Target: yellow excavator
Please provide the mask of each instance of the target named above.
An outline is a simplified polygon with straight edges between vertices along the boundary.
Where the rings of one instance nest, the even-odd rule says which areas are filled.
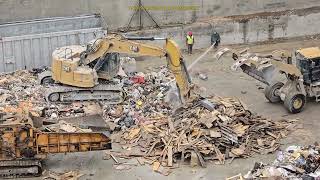
[[[141,56],[166,57],[169,68],[174,75],[178,89],[179,97],[182,103],[190,97],[190,93],[191,81],[184,62],[182,56],[181,52],[178,46],[173,40],[165,38],[143,37],[126,37],[119,35],[111,35],[89,42],[87,46],[68,46],[59,48],[54,51],[52,57],[53,58],[51,72],[45,71],[39,75],[39,79],[42,84],[53,82],[61,85],[50,86],[49,90],[46,94],[47,101],[56,102],[95,100],[104,100],[111,104],[116,104],[121,103],[125,97],[121,85],[107,81],[111,79],[116,76],[120,66],[119,53],[122,53],[137,56]],[[165,40],[165,45],[163,49],[159,47],[138,42],[135,40]],[[100,83],[102,79],[108,83]]]

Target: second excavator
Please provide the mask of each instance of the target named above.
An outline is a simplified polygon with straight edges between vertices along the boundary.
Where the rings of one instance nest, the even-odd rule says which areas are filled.
[[[53,102],[96,100],[104,100],[110,104],[116,104],[120,103],[124,100],[125,95],[120,84],[114,83],[110,80],[117,75],[120,64],[119,53],[137,56],[142,56],[165,57],[167,60],[168,67],[174,75],[178,89],[179,97],[182,103],[190,97],[191,81],[184,61],[180,50],[178,46],[173,40],[165,38],[143,37],[126,37],[119,35],[110,35],[105,37],[91,41],[87,46],[68,46],[59,48],[54,51],[52,57],[52,64],[51,71],[45,71],[39,75],[39,79],[42,84],[53,82],[61,85],[50,86],[49,90],[46,95],[46,100]],[[163,49],[159,47],[142,43],[134,40],[165,40],[165,45]]]

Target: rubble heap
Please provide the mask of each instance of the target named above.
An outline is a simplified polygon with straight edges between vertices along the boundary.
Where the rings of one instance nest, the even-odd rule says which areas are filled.
[[[23,109],[27,109],[32,112],[34,116],[47,118],[48,119],[57,119],[67,117],[74,117],[83,116],[87,115],[86,109],[96,103],[91,102],[81,102],[59,103],[50,103],[46,102],[44,96],[46,88],[39,84],[37,77],[38,72],[34,71],[23,70],[19,70],[14,72],[0,75],[0,112],[3,113],[13,114],[18,113]],[[97,110],[97,112],[101,112],[102,110]]]
[[[129,128],[135,124],[139,124],[148,123],[154,119],[158,119],[159,115],[168,116],[171,114],[172,108],[166,99],[168,92],[174,79],[173,75],[171,74],[165,66],[160,66],[162,67],[154,68],[150,73],[141,73],[143,72],[129,74],[125,77],[122,77],[121,80],[124,83],[123,88],[127,95],[126,100],[122,104],[116,105],[110,105],[102,103],[104,112],[104,116],[109,127],[111,131]]]
[[[223,98],[215,96],[209,99],[215,106],[214,110],[210,111],[201,106],[197,103],[193,103],[173,116],[158,115],[158,118],[151,121],[147,124],[142,124],[134,126],[124,131],[119,132],[113,135],[114,141],[120,143],[124,151],[115,152],[115,155],[126,158],[135,157],[142,157],[152,161],[154,166],[160,165],[170,167],[179,160],[184,161],[189,159],[192,166],[199,162],[201,166],[205,167],[207,161],[214,160],[219,164],[224,164],[227,159],[231,159],[239,157],[248,157],[256,153],[262,154],[274,152],[279,148],[279,143],[280,139],[286,136],[295,126],[294,121],[286,120],[274,121],[252,114],[240,100],[232,98]]]
[[[88,111],[102,112],[108,128],[113,132],[114,142],[120,143],[125,150],[114,154],[123,157],[129,158],[138,156],[151,162],[157,170],[161,165],[171,167],[179,160],[190,160],[191,164],[195,166],[199,162],[201,166],[205,167],[207,161],[215,161],[220,164],[224,164],[226,160],[241,157],[248,157],[256,153],[263,154],[273,152],[279,148],[279,141],[284,137],[295,127],[295,123],[289,120],[273,121],[254,114],[239,100],[234,98],[223,98],[214,96],[207,99],[215,106],[208,109],[200,105],[198,99],[190,103],[184,108],[173,114],[173,108],[169,102],[177,102],[178,99],[167,98],[175,79],[165,66],[153,69],[150,73],[124,72],[113,80],[123,84],[123,88],[128,96],[122,104],[116,105],[111,105],[102,101],[98,103],[91,104],[87,102],[51,103],[46,102],[43,96],[44,88],[37,83],[35,75],[27,71],[18,71],[12,74],[1,76],[0,86],[1,92],[0,96],[3,100],[0,111],[9,112],[10,107],[14,110],[28,106],[35,116],[50,118],[70,117],[80,115],[86,115]],[[80,129],[67,122],[61,122],[57,128],[51,127],[51,131],[68,131],[75,132],[88,130]]]
[[[277,159],[270,165],[266,165],[262,163],[255,163],[254,168],[245,175],[244,178],[249,179],[272,178],[288,179],[305,180],[312,180],[320,178],[320,146],[316,143],[317,144],[305,147],[295,146],[290,146],[284,151],[279,151],[277,155]]]
[[[15,104],[20,101],[26,101],[26,100],[34,102],[43,102],[43,95],[44,94],[40,93],[44,91],[44,88],[38,84],[36,76],[29,71],[25,70],[20,70],[22,71],[18,71],[8,74],[4,74],[0,76],[0,103],[3,104]]]

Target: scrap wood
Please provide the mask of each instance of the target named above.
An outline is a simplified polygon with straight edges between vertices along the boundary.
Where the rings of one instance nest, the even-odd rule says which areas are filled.
[[[111,158],[113,159],[116,164],[119,164],[119,162],[113,154],[110,154]]]
[[[198,166],[199,160],[199,159],[197,155],[194,151],[191,151],[191,158],[190,163],[191,167],[193,167]]]
[[[238,175],[226,178],[226,180],[243,180],[243,178],[242,174],[238,174]]]
[[[165,157],[166,154],[165,153],[169,145],[170,145],[173,138],[174,137],[170,137],[170,139],[166,145],[165,146],[161,153],[160,157]]]
[[[167,119],[170,130],[170,132],[174,132],[175,130],[174,125],[171,119],[169,118]]]
[[[168,164],[166,164],[170,167],[174,166],[173,165],[173,147],[172,146],[168,146],[167,154],[168,158]]]
[[[159,139],[158,141],[155,141],[149,150],[148,149],[147,155],[151,155],[150,154],[153,150],[157,143],[159,143]]]
[[[192,105],[174,115],[174,119],[166,120],[160,123],[156,122],[146,125],[138,125],[128,129],[124,133],[128,135],[121,138],[128,144],[132,143],[131,138],[126,138],[131,131],[135,138],[140,137],[137,141],[137,147],[140,148],[141,154],[131,154],[126,152],[127,157],[147,157],[156,159],[160,164],[164,164],[168,166],[174,166],[175,160],[191,160],[192,166],[199,162],[203,167],[208,160],[219,160],[219,164],[224,164],[227,159],[232,159],[238,157],[247,157],[257,153],[258,154],[273,152],[279,147],[279,142],[282,137],[281,132],[291,132],[285,127],[290,127],[289,125],[295,123],[288,120],[274,121],[264,118],[244,109],[243,104],[236,99],[228,98],[223,98],[215,96],[211,100],[216,104],[214,112],[209,111],[202,107]],[[204,122],[204,117],[209,118],[214,118],[219,116],[209,127]],[[155,161],[151,161],[156,166]],[[172,148],[172,157],[171,154],[171,146]]]
[[[85,174],[82,174],[77,171],[71,171],[63,173],[58,173],[50,171],[49,170],[49,175],[43,178],[45,180],[50,180],[48,179],[55,180],[76,180],[80,178],[80,177],[84,175]]]
[[[130,165],[120,164],[114,164],[113,166],[115,170],[120,170],[120,171],[124,170],[128,170],[132,168]]]
[[[197,148],[193,148],[193,149],[197,156],[200,163],[201,167],[206,167],[206,164],[202,156],[198,150]]]
[[[170,169],[160,166],[162,167],[158,167],[160,168],[154,172],[156,172],[161,174],[165,176],[166,176],[170,175],[172,171]]]
[[[141,129],[139,128],[135,128],[137,129],[131,129],[127,137],[126,138],[126,139],[131,140],[136,137],[139,133]]]
[[[223,155],[219,149],[215,146],[213,144],[213,147],[215,151],[217,157],[220,163],[220,164],[224,164],[225,162],[225,155]]]
[[[153,171],[158,171],[158,170],[160,166],[160,162],[158,161],[157,161],[153,163],[153,169],[152,167]]]
[[[135,159],[137,160],[137,161],[140,165],[144,165],[145,164],[145,160],[143,158],[139,157]]]

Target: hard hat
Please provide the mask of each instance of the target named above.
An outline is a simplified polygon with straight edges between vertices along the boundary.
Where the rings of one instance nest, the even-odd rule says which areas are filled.
[[[190,32],[189,30],[188,35],[190,35],[191,37],[192,33],[191,30]]]

